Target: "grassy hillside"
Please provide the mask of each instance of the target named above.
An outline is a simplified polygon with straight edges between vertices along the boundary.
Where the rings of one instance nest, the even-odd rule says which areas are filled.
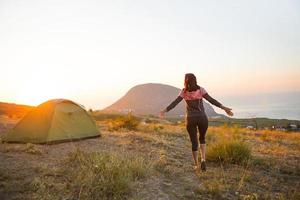
[[[299,199],[300,157],[300,134],[291,132],[270,131],[266,130],[253,131],[231,126],[209,127],[207,135],[208,154],[207,173],[195,172],[192,167],[190,143],[183,124],[172,124],[153,121],[142,122],[137,118],[128,118],[124,117],[119,118],[103,119],[97,123],[102,133],[102,137],[70,143],[64,143],[53,145],[13,144],[0,143],[0,199],[7,199],[163,199]]]
[[[27,113],[33,108],[32,106],[22,105],[15,104],[11,103],[4,103],[0,102],[0,115],[6,115],[12,117],[18,118],[22,117]]]

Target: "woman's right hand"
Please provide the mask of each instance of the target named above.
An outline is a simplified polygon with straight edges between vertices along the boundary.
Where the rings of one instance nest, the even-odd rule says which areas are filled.
[[[233,116],[234,115],[231,108],[230,108],[223,106],[222,105],[222,109],[226,112],[228,116]]]
[[[166,111],[165,110],[161,110],[159,114],[159,117],[163,119],[165,117],[165,113]]]

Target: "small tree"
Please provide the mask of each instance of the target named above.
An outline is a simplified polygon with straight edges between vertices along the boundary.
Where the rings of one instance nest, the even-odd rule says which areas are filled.
[[[251,115],[251,120],[253,121],[255,130],[258,130],[259,127],[258,126],[257,120],[255,115]]]
[[[256,118],[252,118],[253,121],[255,126],[255,130],[259,129],[258,128],[258,124]]]

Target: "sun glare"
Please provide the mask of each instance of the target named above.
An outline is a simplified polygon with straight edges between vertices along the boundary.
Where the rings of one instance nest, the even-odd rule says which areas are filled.
[[[20,87],[16,98],[16,102],[19,102],[23,104],[32,105],[38,105],[50,99],[57,98],[63,98],[62,94],[64,93],[64,89],[63,86],[59,85],[55,79],[55,81],[46,79],[48,78],[42,77],[37,77],[27,80],[24,84],[20,85]]]

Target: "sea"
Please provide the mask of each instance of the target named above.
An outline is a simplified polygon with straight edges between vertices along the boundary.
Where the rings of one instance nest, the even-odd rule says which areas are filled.
[[[268,93],[254,94],[235,96],[225,96],[219,98],[222,103],[233,109],[235,118],[246,118],[263,117],[275,119],[281,119],[300,120],[300,91],[298,92],[288,92]]]

